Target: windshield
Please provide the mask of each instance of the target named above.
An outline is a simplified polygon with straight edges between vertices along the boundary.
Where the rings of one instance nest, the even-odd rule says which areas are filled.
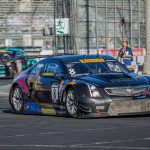
[[[80,59],[82,60],[78,59],[68,60],[69,59],[64,60],[64,62],[67,68],[70,75],[73,76],[80,76],[92,74],[96,74],[109,73],[115,73],[113,72],[120,73],[125,73],[129,72],[124,66],[117,61],[115,60],[106,60],[99,58],[101,59]]]

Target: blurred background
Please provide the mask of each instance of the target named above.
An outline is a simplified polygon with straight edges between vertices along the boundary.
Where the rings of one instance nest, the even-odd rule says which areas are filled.
[[[115,57],[117,57],[118,52],[121,47],[122,40],[127,40],[129,44],[133,51],[134,57],[133,65],[135,69],[143,71],[143,65],[145,60],[146,50],[146,0],[0,0],[0,48],[9,48],[7,47],[15,48],[19,48],[25,51],[30,55],[38,55],[63,53],[86,54],[106,54]],[[57,31],[58,26],[60,30],[60,28],[67,28],[66,33],[58,32]],[[64,21],[66,23],[61,23]]]

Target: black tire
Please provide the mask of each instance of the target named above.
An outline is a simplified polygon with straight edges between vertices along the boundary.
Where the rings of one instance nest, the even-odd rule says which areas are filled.
[[[10,78],[14,78],[17,73],[17,69],[14,63],[12,63],[10,69]]]
[[[10,98],[9,100],[12,108],[13,112],[19,114],[23,114],[23,110],[24,102],[22,91],[19,85],[15,86],[15,87],[11,93]]]
[[[77,95],[76,91],[72,88],[70,88],[67,93],[66,98],[65,106],[67,111],[67,115],[72,118],[76,118],[78,116],[79,110],[79,104]]]

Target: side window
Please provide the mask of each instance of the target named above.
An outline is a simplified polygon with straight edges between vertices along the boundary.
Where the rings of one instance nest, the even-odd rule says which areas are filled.
[[[46,74],[47,73],[53,73],[53,74],[62,72],[62,70],[58,64],[56,63],[49,62],[51,63],[47,64]]]
[[[11,51],[7,51],[7,56],[10,57],[14,57],[15,56],[15,52]]]
[[[37,74],[37,75],[44,72],[45,67],[46,63],[44,62],[38,62],[40,63],[36,64],[32,71],[29,73]]]

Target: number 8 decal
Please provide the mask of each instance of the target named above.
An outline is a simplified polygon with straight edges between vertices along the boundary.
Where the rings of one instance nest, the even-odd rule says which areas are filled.
[[[52,102],[55,103],[59,102],[58,101],[58,94],[59,84],[55,83],[52,85],[51,95],[52,97]]]
[[[76,73],[74,69],[69,69],[69,73],[72,75],[75,75]]]

